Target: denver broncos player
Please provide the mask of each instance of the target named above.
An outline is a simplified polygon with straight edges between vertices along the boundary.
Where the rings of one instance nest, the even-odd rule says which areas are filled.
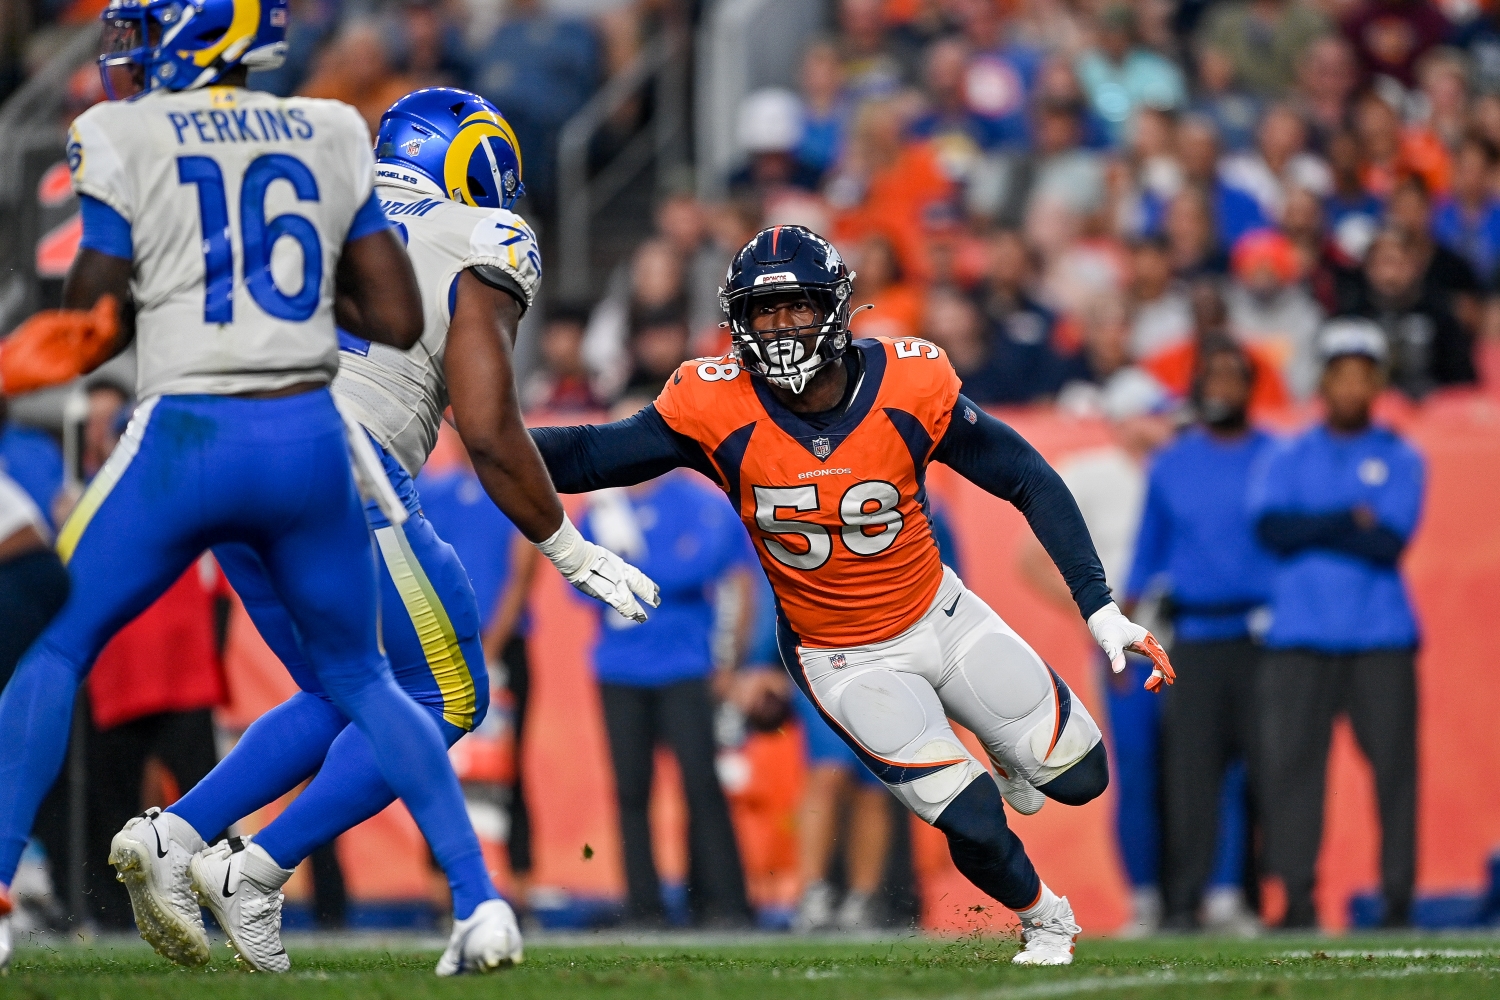
[[[967,879],[1020,916],[1026,945],[1013,959],[1019,964],[1068,964],[1078,930],[1069,904],[1043,884],[1002,814],[1001,795],[1022,813],[1036,812],[1047,797],[1078,805],[1102,793],[1109,777],[1100,731],[1081,702],[1012,628],[941,564],[925,512],[925,467],[938,460],[1020,509],[1062,572],[1090,628],[1119,671],[1128,647],[1156,661],[1150,689],[1173,680],[1170,664],[1155,639],[1117,610],[1078,508],[1061,480],[1026,441],[962,396],[957,375],[939,347],[918,339],[853,341],[848,330],[853,279],[833,246],[807,229],[787,225],[762,231],[734,257],[721,296],[735,348],[729,356],[685,362],[653,404],[629,420],[601,426],[544,428],[531,431],[560,491],[580,492],[641,482],[680,465],[696,469],[720,484],[740,512],[777,596],[782,657],[794,680],[865,763],[908,808],[946,834],[954,862]],[[997,779],[960,744],[948,718],[968,727],[983,743]]]
[[[568,521],[526,432],[516,399],[509,352],[522,312],[534,301],[542,276],[532,230],[511,210],[522,192],[520,151],[510,126],[492,105],[470,92],[436,87],[402,97],[383,116],[377,142],[376,195],[408,249],[424,298],[425,328],[416,348],[404,352],[345,333],[333,396],[368,435],[407,514],[402,524],[367,502],[366,512],[381,558],[382,639],[398,684],[427,709],[449,745],[482,721],[490,693],[479,636],[479,610],[464,566],[423,515],[412,480],[435,446],[442,413],[451,403],[456,424],[490,496],[576,586],[639,621],[645,617],[635,595],[654,604],[655,585],[612,553],[582,539]],[[135,818],[116,838],[118,848],[151,841],[151,824],[185,822],[196,831],[220,830],[317,775],[287,809],[253,839],[227,841],[193,858],[188,871],[195,892],[224,929],[243,961],[259,971],[286,971],[291,965],[280,939],[281,887],[310,851],[389,805],[395,796],[375,765],[368,739],[339,711],[311,668],[294,624],[253,549],[240,544],[218,546],[216,555],[260,632],[303,690],[256,721],[215,770],[161,816]],[[457,919],[438,974],[486,969],[521,958],[523,941],[506,902],[490,898]],[[173,874],[164,868],[156,882],[171,887]],[[468,889],[454,885],[455,901]]]

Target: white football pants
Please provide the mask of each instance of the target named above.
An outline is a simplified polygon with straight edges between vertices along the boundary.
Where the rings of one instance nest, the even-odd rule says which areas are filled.
[[[797,680],[823,715],[870,768],[909,809],[932,824],[951,801],[987,769],[962,745],[949,722],[950,718],[977,735],[994,764],[1012,778],[1019,775],[1037,786],[1048,782],[1083,758],[1101,739],[1100,730],[1083,705],[1022,638],[945,566],[942,583],[928,612],[906,632],[880,643],[834,649],[800,646],[786,650],[789,634],[783,625],[783,653]]]

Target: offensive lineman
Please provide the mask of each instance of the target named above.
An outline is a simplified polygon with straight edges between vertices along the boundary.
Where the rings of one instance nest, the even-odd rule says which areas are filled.
[[[735,347],[726,357],[685,362],[653,404],[627,420],[601,426],[540,428],[531,432],[560,491],[577,492],[632,485],[686,465],[724,487],[750,533],[777,597],[782,657],[794,680],[861,759],[906,806],[945,833],[955,865],[971,882],[1020,916],[1025,942],[1018,964],[1069,964],[1078,928],[1068,901],[1043,884],[1003,815],[1001,796],[1023,814],[1038,811],[1047,796],[1071,805],[1090,801],[1108,785],[1107,761],[1099,730],[1083,705],[1017,634],[940,562],[924,510],[926,465],[938,460],[1020,509],[1064,576],[1093,634],[1120,671],[1128,648],[1154,660],[1151,691],[1175,677],[1157,640],[1118,611],[1072,495],[1038,453],[1016,433],[962,396],[957,375],[939,348],[919,339],[853,341],[848,330],[852,276],[831,244],[801,226],[764,229],[735,256],[720,294]],[[948,717],[970,729],[984,745],[997,773],[995,781],[957,739]]]
[[[531,229],[510,210],[522,192],[520,156],[513,132],[494,106],[471,92],[434,87],[401,98],[384,114],[376,144],[376,195],[408,247],[425,303],[425,330],[416,348],[404,353],[346,335],[333,393],[379,446],[388,477],[410,516],[394,525],[371,504],[365,508],[382,556],[383,637],[399,683],[432,713],[449,745],[482,721],[489,691],[479,639],[479,611],[465,569],[423,516],[412,481],[436,443],[439,421],[451,400],[455,423],[490,497],[581,590],[608,601],[625,616],[645,620],[635,596],[657,604],[655,585],[612,553],[582,539],[567,518],[523,423],[515,393],[509,353],[521,314],[534,300],[542,275]],[[395,797],[374,765],[368,742],[332,705],[309,671],[292,622],[253,554],[243,546],[219,546],[215,553],[263,637],[304,690],[257,720],[214,770],[164,814],[160,829],[218,830],[276,799],[316,772],[313,782],[252,841],[220,843],[192,861],[191,882],[248,965],[260,971],[286,971],[290,964],[280,940],[280,888],[310,851],[386,807]],[[508,905],[498,900],[480,905],[471,919],[458,921],[437,971],[444,975],[521,959],[522,941]],[[171,901],[180,876],[160,861],[154,895]],[[134,819],[118,837],[149,844],[151,816]],[[496,954],[465,953],[465,941],[506,943]],[[505,926],[505,935],[488,935],[477,923],[486,918]],[[196,905],[178,916],[186,924],[197,918]]]

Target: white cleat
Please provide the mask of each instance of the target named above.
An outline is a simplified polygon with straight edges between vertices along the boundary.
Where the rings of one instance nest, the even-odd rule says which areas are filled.
[[[283,896],[280,890],[293,871],[280,868],[262,848],[249,842],[249,838],[232,837],[195,855],[189,866],[191,885],[199,900],[209,909],[227,936],[229,945],[244,964],[258,972],[287,972],[291,965],[280,937]]]
[[[1015,965],[1068,965],[1072,963],[1076,937],[1081,931],[1066,897],[1058,897],[1043,889],[1044,899],[1030,918],[1022,918],[1023,949],[1011,959]]]
[[[1024,815],[1032,815],[1040,811],[1046,801],[1045,795],[1016,771],[1014,777],[1007,776],[1011,773],[997,764],[995,768],[995,779],[1005,802],[1018,813]]]
[[[130,820],[112,840],[108,861],[128,891],[139,933],[159,954],[180,965],[197,966],[209,961],[209,945],[200,908],[188,884],[188,865],[194,854],[205,846],[201,837],[185,820],[154,807]]]
[[[485,973],[520,963],[523,959],[523,941],[513,910],[504,900],[494,899],[480,904],[468,918],[454,922],[449,942],[436,967],[436,975],[451,976],[467,973]]]
[[[829,929],[834,925],[836,893],[832,885],[822,880],[810,884],[804,891],[791,926],[795,933],[813,933]]]

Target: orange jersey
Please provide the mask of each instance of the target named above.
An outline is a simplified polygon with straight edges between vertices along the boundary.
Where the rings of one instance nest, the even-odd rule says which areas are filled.
[[[844,416],[826,429],[816,430],[776,402],[767,384],[743,371],[731,356],[684,362],[654,404],[670,428],[696,441],[708,456],[723,487],[745,523],[785,616],[802,644],[821,648],[859,645],[886,640],[908,629],[930,608],[942,577],[941,563],[925,510],[924,468],[945,431],[960,391],[960,380],[943,351],[922,339],[857,340],[852,349],[862,353],[865,372]]]

